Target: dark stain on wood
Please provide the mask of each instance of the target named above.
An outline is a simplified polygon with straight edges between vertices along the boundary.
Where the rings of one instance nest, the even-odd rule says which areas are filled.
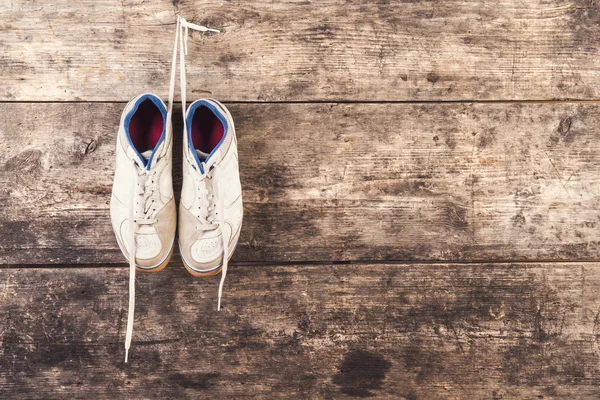
[[[219,378],[221,374],[217,372],[212,373],[195,373],[189,374],[177,373],[171,374],[167,376],[167,383],[178,386],[187,389],[201,390],[205,390],[209,389],[214,385],[215,381]]]
[[[289,168],[284,164],[279,164],[274,162],[272,163],[268,163],[258,174],[256,183],[263,189],[267,190],[268,193],[281,195],[285,192],[281,189],[292,188],[291,184],[288,179],[292,174]]]
[[[448,136],[445,140],[445,143],[451,151],[455,149],[457,145],[457,141],[452,136]]]
[[[12,244],[6,243],[5,239],[0,245],[0,249],[4,251],[8,251],[12,252],[17,251],[21,248],[15,243],[26,243],[30,246],[34,246],[37,242],[35,231],[31,229],[32,225],[31,221],[20,221],[22,220],[13,221],[6,219],[2,219],[0,222],[0,230],[3,238],[12,238]]]
[[[433,84],[434,84],[439,80],[439,76],[435,73],[433,72],[429,72],[426,77],[427,81]]]
[[[527,222],[522,210],[520,210],[512,219],[514,225],[517,226],[521,227],[525,226],[526,222]]]
[[[239,61],[242,57],[242,56],[231,53],[227,53],[222,55],[219,57],[219,62],[226,64],[232,64]]]
[[[298,36],[299,38],[303,38],[304,40],[315,41],[319,41],[325,38],[330,40],[334,39],[335,35],[334,31],[338,29],[330,24],[326,23],[315,26],[308,29],[309,35],[303,36]]]
[[[491,147],[496,143],[496,135],[497,133],[495,128],[491,128],[487,130],[482,132],[481,133],[481,134],[477,136],[477,147],[481,150]]]
[[[379,354],[362,350],[350,350],[344,357],[343,361],[339,367],[339,371],[332,379],[333,383],[340,386],[342,393],[355,397],[365,398],[375,396],[373,392],[381,387],[388,371],[392,364]]]

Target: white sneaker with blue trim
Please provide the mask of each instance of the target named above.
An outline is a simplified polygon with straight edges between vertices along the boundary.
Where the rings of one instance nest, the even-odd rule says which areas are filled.
[[[178,17],[176,32],[180,34],[179,41],[180,84],[183,118],[184,141],[183,146],[183,182],[179,212],[179,242],[180,252],[186,269],[195,276],[206,277],[222,273],[218,294],[218,310],[220,310],[222,293],[229,260],[235,249],[240,235],[243,215],[242,193],[239,175],[237,141],[233,120],[229,111],[225,106],[216,100],[208,99],[197,100],[186,109],[186,85],[185,56],[187,52],[188,29],[204,32],[219,32],[220,31],[187,22],[184,17]]]
[[[124,110],[117,140],[115,174],[111,200],[111,222],[119,245],[127,261],[134,261],[138,271],[156,272],[165,266],[173,250],[176,222],[176,212],[172,184],[172,136],[167,118],[166,106],[159,98],[151,94],[144,94],[133,99]]]
[[[243,216],[242,192],[239,174],[237,143],[234,124],[231,115],[225,106],[216,100],[204,99],[193,102],[187,111],[184,126],[183,182],[179,212],[179,245],[184,264],[188,271],[195,276],[210,276],[223,272],[219,291],[218,310],[220,307],[223,284],[226,275],[228,262],[236,247],[240,234]]]
[[[128,103],[122,115],[117,138],[115,175],[110,205],[111,223],[121,251],[130,263],[129,308],[126,344],[126,360],[131,341],[135,298],[135,271],[157,272],[166,266],[173,252],[177,217],[172,185],[172,132],[169,113],[163,101],[153,94],[145,94],[137,97]]]

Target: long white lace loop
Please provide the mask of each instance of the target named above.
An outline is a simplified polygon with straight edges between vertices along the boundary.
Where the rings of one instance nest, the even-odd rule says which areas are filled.
[[[178,17],[177,30],[180,31],[179,49],[180,73],[180,84],[182,108],[184,132],[187,132],[187,125],[186,116],[187,112],[186,97],[186,88],[187,84],[186,80],[185,57],[188,51],[187,41],[188,39],[188,29],[191,29],[202,32],[214,32],[218,33],[221,31],[187,22],[184,17]],[[218,292],[218,303],[217,310],[220,310],[223,287],[227,271],[228,263],[228,245],[229,239],[226,233],[224,217],[224,210],[223,201],[220,197],[217,199],[218,205],[218,227],[220,228],[223,241],[223,258],[222,275]],[[207,178],[212,180],[213,177],[209,174],[208,168],[203,164],[204,174],[203,179]],[[217,190],[217,195],[220,194]],[[205,230],[203,227],[201,230]]]
[[[131,202],[129,210],[129,231],[130,235],[129,240],[129,247],[130,251],[129,258],[129,292],[128,313],[125,346],[125,363],[128,363],[128,354],[131,343],[133,330],[133,324],[135,304],[135,283],[136,261],[136,243],[135,238],[136,234],[135,209],[134,211],[137,194],[138,183],[137,181],[138,175],[136,169],[135,161],[134,160],[133,169],[132,195],[130,200]]]
[[[219,198],[218,202],[218,206],[219,224],[223,241],[223,263],[220,282],[218,292],[218,303],[217,310],[220,311],[221,307],[221,301],[223,289],[224,284],[227,272],[228,264],[228,255],[229,257],[228,244],[230,239],[226,233],[224,215],[224,203],[222,198]]]
[[[144,194],[144,203],[150,195],[147,190],[144,176],[140,185],[140,176],[137,172],[137,166],[134,160],[133,170],[134,172],[132,186],[133,196],[132,194],[129,216],[129,247],[130,251],[129,258],[130,269],[128,314],[125,343],[125,363],[128,363],[128,355],[132,340],[135,304],[135,284],[136,262],[136,231],[138,225],[151,224],[158,222],[154,219],[148,219],[136,220],[135,211],[136,195]],[[167,113],[167,119],[165,122],[167,126],[166,134],[170,141],[172,136],[172,113],[174,98],[176,73],[177,51],[177,46],[179,41],[180,25],[179,17],[178,19],[172,58],[172,65],[168,98]],[[143,211],[148,211],[144,205]],[[142,192],[137,191],[139,186]],[[165,148],[169,150],[170,146]]]

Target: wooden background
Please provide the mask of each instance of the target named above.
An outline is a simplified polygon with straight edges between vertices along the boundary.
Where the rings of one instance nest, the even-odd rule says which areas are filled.
[[[0,397],[4,399],[287,398],[328,399],[363,397],[399,399],[596,399],[600,397],[600,81],[600,3],[596,0],[447,0],[441,1],[293,0],[8,0],[0,2]],[[245,210],[244,228],[226,283],[223,312],[215,312],[217,279],[199,280],[186,273],[177,255],[161,274],[138,276],[135,335],[129,364],[123,364],[128,272],[110,227],[108,205],[111,191],[116,131],[125,101],[148,90],[166,99],[176,15],[223,30],[221,34],[190,33],[188,64],[188,100],[211,96],[228,103],[237,125]],[[180,189],[181,134],[175,139],[174,188]],[[179,107],[175,114],[176,133],[181,131]]]

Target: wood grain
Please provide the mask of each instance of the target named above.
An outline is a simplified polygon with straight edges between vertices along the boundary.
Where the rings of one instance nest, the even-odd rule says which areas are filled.
[[[116,398],[175,398],[179,399],[260,397],[279,398],[337,398],[374,396],[393,399],[534,399],[566,398],[589,399],[600,397],[598,325],[600,265],[595,263],[436,265],[337,265],[269,267],[232,267],[226,285],[223,311],[215,312],[218,279],[200,280],[191,277],[178,262],[158,274],[138,276],[134,339],[129,364],[123,364],[123,341],[126,320],[127,268],[0,269],[0,345],[0,392],[9,399]]]
[[[445,104],[410,105],[402,104],[232,104],[231,108],[238,132],[245,214],[243,231],[234,260],[242,262],[365,260],[570,260],[598,258],[600,205],[600,106],[587,104]],[[123,104],[0,104],[0,222],[0,262],[11,264],[111,263],[123,261],[110,227],[108,206],[113,176],[115,134]],[[180,189],[180,132],[174,150],[175,189]]]
[[[0,49],[0,100],[21,101],[40,100],[126,101],[142,92],[152,91],[166,97],[176,14],[221,29],[223,34],[192,34],[188,59],[188,91],[193,98],[212,96],[224,101],[334,101],[451,100],[600,99],[600,65],[597,60],[600,43],[600,5],[594,0],[499,1],[473,0],[419,1],[322,0],[318,1],[221,0],[101,0],[89,1],[53,0],[12,0],[0,2]]]

